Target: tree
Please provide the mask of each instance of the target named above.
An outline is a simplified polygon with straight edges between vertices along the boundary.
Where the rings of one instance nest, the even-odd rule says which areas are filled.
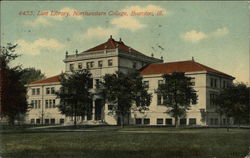
[[[91,110],[92,110],[92,95],[90,91],[92,84],[93,80],[92,80],[90,72],[87,70],[78,70],[80,71],[76,71],[71,74],[62,74],[61,81],[61,86],[60,91],[56,93],[60,100],[59,110],[60,110],[63,115],[74,117],[74,124],[76,128],[76,122],[77,116],[82,116],[84,115]]]
[[[41,70],[38,70],[34,68],[26,68],[22,70],[21,81],[24,85],[25,84],[35,81],[43,79],[45,79],[45,74],[41,73]]]
[[[26,89],[20,80],[21,78],[21,68],[20,66],[12,67],[9,66],[10,62],[14,60],[20,55],[15,54],[15,49],[17,45],[13,45],[9,43],[8,43],[7,47],[1,47],[0,62],[0,87],[1,101],[0,99],[1,107],[1,117],[7,117],[9,121],[9,124],[13,125],[16,118],[17,119],[18,119],[20,115],[25,113],[27,111],[26,90]]]
[[[250,93],[250,89],[246,84],[242,83],[235,83],[237,84],[233,84],[227,88],[223,89],[220,93],[214,100],[214,101],[216,105],[216,111],[220,113],[221,115],[225,115],[227,118],[228,120],[230,117],[234,118],[235,123],[236,122],[238,122],[239,126],[242,123],[249,123],[250,111],[249,99]]]
[[[106,103],[112,103],[113,105],[113,110],[112,110],[120,119],[119,123],[120,123],[123,128],[124,122],[124,118],[130,114],[132,106],[134,105],[135,106],[137,110],[141,111],[143,110],[147,110],[147,108],[150,104],[152,95],[147,92],[146,84],[145,86],[142,81],[142,77],[137,73],[136,72],[125,74],[121,72],[117,72],[113,74],[106,74],[103,79],[105,80],[101,83],[103,90],[104,97],[106,101]]]
[[[159,86],[156,92],[159,96],[163,98],[163,105],[165,105],[168,109],[166,112],[175,118],[175,125],[177,128],[178,124],[178,121],[180,117],[185,117],[187,110],[189,110],[191,106],[190,105],[191,103],[196,105],[197,99],[196,91],[195,91],[192,86],[191,77],[187,77],[183,72],[175,72],[171,74],[165,74],[161,77],[163,77],[163,83],[159,85]]]

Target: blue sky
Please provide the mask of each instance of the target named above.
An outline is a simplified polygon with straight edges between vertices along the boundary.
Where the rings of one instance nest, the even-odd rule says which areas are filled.
[[[68,2],[64,1],[52,2],[8,2],[4,1],[1,6],[1,45],[6,45],[7,42],[18,43],[19,45],[17,52],[23,55],[16,60],[14,64],[21,64],[25,67],[34,67],[41,70],[48,76],[56,75],[65,69],[63,61],[66,50],[71,54],[77,49],[83,51],[95,46],[106,41],[111,33],[117,41],[121,36],[124,43],[147,55],[154,53],[155,57],[163,56],[166,62],[185,60],[189,60],[193,57],[198,62],[229,74],[235,76],[237,81],[249,82],[249,41],[248,37],[249,29],[249,23],[248,2],[243,1],[239,2],[216,2],[212,1],[206,2],[172,2],[174,1],[166,2],[103,2]],[[72,16],[74,11],[103,12],[107,13],[111,11],[127,12],[128,16],[109,15],[103,16]],[[69,12],[71,16],[67,17],[63,16],[37,16],[38,11],[43,12],[48,11],[49,14],[53,11]],[[131,16],[130,14],[133,10],[137,12],[149,11],[155,13],[162,10],[163,15],[159,16]],[[34,15],[18,15],[24,11],[33,11]]]

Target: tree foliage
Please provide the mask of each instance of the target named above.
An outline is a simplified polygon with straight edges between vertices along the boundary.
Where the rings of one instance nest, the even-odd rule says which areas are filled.
[[[42,73],[41,70],[38,70],[34,68],[26,68],[22,70],[21,81],[24,85],[25,84],[35,81],[43,79],[45,79],[45,74]]]
[[[9,121],[10,124],[14,124],[15,119],[18,119],[20,115],[25,113],[27,109],[26,93],[26,89],[20,80],[21,80],[21,74],[22,74],[20,66],[12,67],[9,66],[10,62],[14,60],[20,55],[15,54],[15,49],[17,45],[13,45],[9,43],[6,47],[1,47],[0,62],[0,87],[1,101],[0,99],[1,107],[1,117],[6,117],[10,120]]]
[[[250,111],[250,104],[249,100],[250,96],[250,89],[246,84],[242,83],[235,83],[237,84],[233,84],[227,88],[223,89],[220,93],[215,99],[214,101],[216,105],[216,111],[223,115],[224,115],[228,118],[233,117],[236,122],[241,123],[249,123]]]
[[[82,116],[84,115],[91,110],[92,110],[92,95],[90,91],[92,82],[91,73],[87,70],[78,70],[80,71],[76,71],[71,74],[62,74],[61,81],[61,87],[59,92],[57,92],[57,96],[60,98],[60,102],[59,109],[61,113],[67,115],[65,116],[70,116],[74,117],[74,123],[76,126],[76,117],[78,116]]]
[[[163,97],[163,105],[164,105],[169,108],[166,112],[175,118],[175,126],[178,126],[178,119],[181,117],[185,117],[187,110],[189,110],[191,106],[190,104],[196,104],[197,100],[197,98],[196,91],[193,89],[191,81],[192,77],[188,77],[182,72],[175,72],[171,74],[165,74],[161,77],[163,77],[163,83],[159,85],[158,89],[156,90],[157,94]]]
[[[148,93],[147,90],[146,86],[143,84],[142,77],[137,73],[136,72],[125,74],[121,72],[117,72],[113,74],[106,74],[103,79],[102,85],[103,89],[104,97],[107,103],[109,103],[113,104],[113,110],[117,116],[121,117],[121,124],[123,127],[124,121],[124,117],[130,113],[133,105],[134,105],[137,111],[147,110],[147,108],[150,104],[152,95]]]

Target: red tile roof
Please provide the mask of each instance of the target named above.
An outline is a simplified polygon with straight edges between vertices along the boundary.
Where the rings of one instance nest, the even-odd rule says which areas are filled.
[[[196,72],[203,71],[210,72],[234,78],[234,77],[219,71],[206,66],[196,62],[192,60],[188,60],[190,61],[186,61],[172,62],[166,63],[150,64],[144,67],[140,70],[140,74],[143,75],[161,74],[167,74],[175,72]]]
[[[111,35],[109,39],[107,39],[109,40],[103,43],[85,51],[82,53],[87,52],[98,51],[106,49],[115,49],[117,46],[119,50],[121,50],[134,53],[139,54],[145,55],[144,54],[124,44],[121,40],[119,41],[115,41],[112,37]]]
[[[56,76],[50,77],[42,80],[36,81],[35,81],[28,84],[38,84],[47,83],[60,82],[60,76],[62,75],[58,75]]]

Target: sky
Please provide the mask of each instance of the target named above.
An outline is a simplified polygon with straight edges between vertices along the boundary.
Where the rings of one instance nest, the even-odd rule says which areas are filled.
[[[19,1],[15,2],[7,1],[1,1],[1,47],[9,43],[18,44],[16,52],[23,55],[14,61],[13,65],[21,64],[24,68],[29,67],[34,67],[41,70],[47,77],[59,74],[66,69],[63,62],[66,50],[70,54],[74,54],[76,49],[81,52],[107,41],[110,35],[118,41],[120,37],[125,44],[149,56],[153,53],[155,57],[159,58],[163,56],[165,62],[172,62],[176,61],[191,60],[193,56],[195,61],[223,72],[234,76],[238,82],[242,82],[249,83],[249,14],[247,1],[229,1],[225,2],[221,1],[205,1],[201,2],[195,1],[180,2],[168,1],[162,2],[158,1],[132,2],[121,1],[111,2],[97,1],[93,2],[67,1],[40,2],[36,1]],[[101,12],[106,15],[83,15],[75,14],[82,12]],[[132,16],[133,11],[138,14]],[[55,14],[55,12],[60,12],[60,14]]]

